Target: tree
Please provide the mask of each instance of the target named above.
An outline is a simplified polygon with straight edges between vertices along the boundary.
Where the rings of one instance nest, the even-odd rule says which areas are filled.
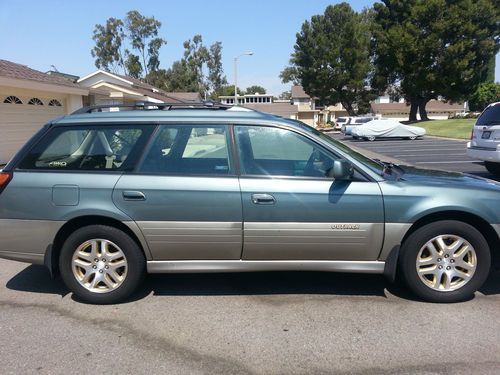
[[[266,94],[266,89],[263,87],[258,85],[254,85],[247,88],[246,87],[245,94],[252,95],[257,93],[262,95]]]
[[[370,55],[370,37],[369,16],[357,13],[346,3],[341,3],[336,5],[327,7],[323,15],[314,16],[303,24],[301,30],[296,36],[296,42],[290,62],[291,66],[282,71],[280,76],[284,82],[300,82],[309,95],[317,98],[325,105],[332,105],[340,102],[350,115],[355,115],[358,102],[363,101],[372,94],[368,86],[368,75],[371,70]]]
[[[96,24],[93,34],[93,39],[96,43],[91,53],[95,60],[96,67],[117,73],[120,68],[122,69],[124,74],[137,78],[143,78],[148,77],[149,73],[158,70],[160,62],[159,57],[159,52],[161,47],[166,44],[166,40],[158,36],[161,22],[152,17],[146,17],[142,15],[137,11],[128,11],[125,21],[115,18],[109,18],[104,25]]]
[[[119,68],[124,66],[124,53],[122,53],[122,45],[126,37],[124,31],[124,25],[122,20],[111,17],[107,20],[105,25],[96,25],[93,34],[93,38],[95,45],[91,51],[91,55],[95,58],[95,64],[97,68],[115,72],[116,73]]]
[[[234,96],[235,92],[234,87],[234,85],[223,85],[225,86],[221,86],[217,94],[217,96]],[[239,88],[237,88],[238,95],[242,95],[245,93]]]
[[[208,66],[208,87],[211,91],[211,95],[212,99],[216,99],[217,94],[220,90],[222,86],[228,83],[226,78],[223,73],[222,58],[222,42],[216,42],[211,45],[209,50],[207,66]]]
[[[410,103],[410,120],[414,121],[418,111],[422,120],[428,119],[425,107],[429,100],[441,98],[451,101],[465,100],[474,91],[487,74],[488,64],[499,47],[499,7],[494,5],[491,0],[382,0],[384,3],[374,3],[373,44],[375,71],[372,81],[373,87],[382,90],[390,84],[398,85],[406,101]]]
[[[285,91],[283,92],[279,95],[278,99],[283,100],[290,100],[291,98],[291,91]]]
[[[482,111],[485,107],[491,103],[496,102],[500,102],[500,83],[486,82],[479,85],[478,89],[470,97],[469,104],[469,108],[473,111]]]

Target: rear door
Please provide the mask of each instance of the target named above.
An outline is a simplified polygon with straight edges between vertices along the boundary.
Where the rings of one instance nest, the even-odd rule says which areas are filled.
[[[242,211],[239,185],[230,155],[229,128],[222,125],[163,125],[158,130],[138,169],[135,173],[122,176],[114,189],[113,200],[118,207],[137,222],[143,232],[151,250],[154,260],[227,259],[240,259],[242,247]]]
[[[376,260],[382,245],[384,225],[384,216],[382,198],[378,183],[369,181],[357,172],[351,181],[336,181],[326,176],[337,156],[304,136],[290,130],[264,126],[235,126],[235,133],[241,172],[240,182],[242,193],[244,224],[244,236],[243,259],[262,260]]]

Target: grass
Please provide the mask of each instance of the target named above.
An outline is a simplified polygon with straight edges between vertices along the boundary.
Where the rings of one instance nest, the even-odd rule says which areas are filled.
[[[469,139],[473,125],[474,125],[475,119],[450,119],[448,120],[434,120],[414,123],[413,125],[425,128],[427,132],[427,135],[442,137],[462,139]]]

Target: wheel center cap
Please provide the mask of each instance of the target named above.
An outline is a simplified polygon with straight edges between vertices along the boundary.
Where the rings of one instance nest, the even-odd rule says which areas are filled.
[[[103,270],[105,267],[105,263],[101,261],[100,260],[97,264],[97,269],[99,270]]]

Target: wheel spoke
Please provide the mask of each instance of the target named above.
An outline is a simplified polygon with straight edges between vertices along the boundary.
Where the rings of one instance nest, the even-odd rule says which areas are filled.
[[[435,261],[434,257],[430,257],[426,258],[420,258],[418,261],[418,265],[421,267],[435,265],[436,263],[436,259]]]
[[[457,240],[448,247],[449,249],[450,250],[454,253],[461,248],[465,241],[463,238],[457,238]]]
[[[75,265],[82,268],[86,271],[90,269],[91,269],[91,262],[89,262],[85,260],[80,259],[76,259],[73,261],[74,265]]]
[[[432,241],[429,241],[426,246],[426,247],[429,251],[431,254],[432,258],[436,258],[440,256],[440,251],[437,250]]]
[[[440,236],[436,238],[436,242],[438,246],[439,250],[440,255],[441,254],[446,250],[448,249],[447,245],[446,245],[442,236]]]
[[[90,253],[93,258],[94,256],[94,258],[98,256],[98,249],[99,245],[97,240],[92,240],[91,243],[91,253]]]

